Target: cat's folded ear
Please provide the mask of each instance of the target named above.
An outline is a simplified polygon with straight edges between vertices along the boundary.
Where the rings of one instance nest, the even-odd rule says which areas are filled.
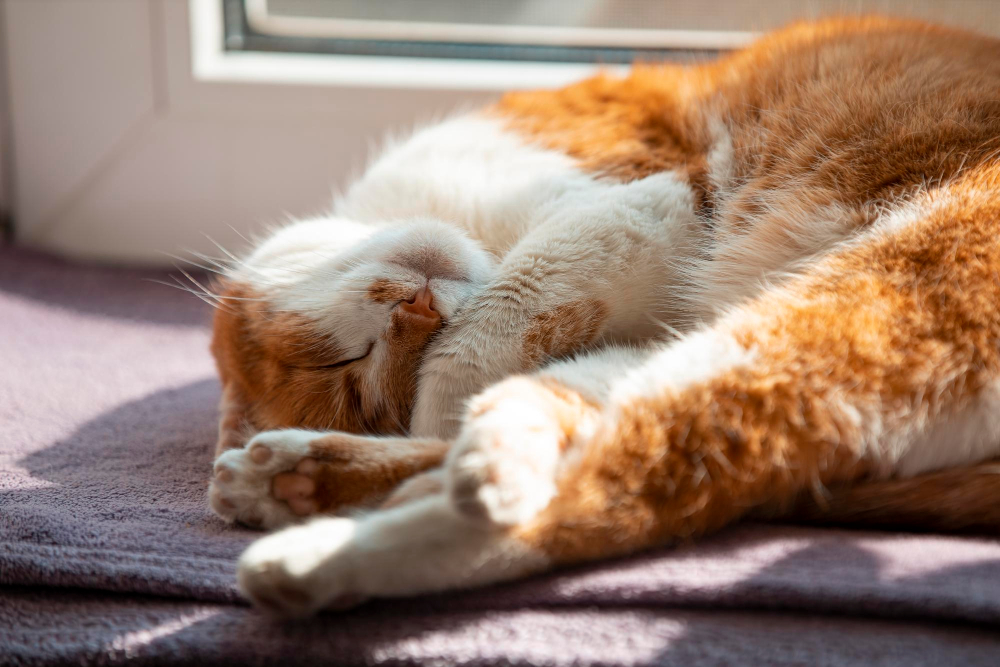
[[[256,432],[250,416],[250,404],[233,382],[225,382],[223,388],[219,409],[220,414],[216,452],[215,457],[230,449],[242,448],[245,444]]]

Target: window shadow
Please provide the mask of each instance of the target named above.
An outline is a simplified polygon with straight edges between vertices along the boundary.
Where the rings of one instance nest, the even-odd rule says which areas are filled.
[[[30,488],[0,489],[0,511],[4,546],[0,559],[6,583],[60,586],[165,595],[207,600],[237,600],[233,578],[235,558],[259,533],[227,525],[209,512],[206,493],[216,436],[218,381],[206,378],[127,402],[82,425],[72,434],[15,461],[15,465],[30,474]]]

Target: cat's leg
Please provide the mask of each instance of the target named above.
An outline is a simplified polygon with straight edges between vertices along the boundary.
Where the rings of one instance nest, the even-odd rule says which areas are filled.
[[[626,369],[640,363],[649,350],[639,347],[608,346],[599,350],[550,364],[531,376],[515,376],[488,388],[471,400],[462,428],[448,454],[445,464],[445,490],[460,513],[500,525],[517,525],[529,520],[549,503],[556,493],[560,470],[573,463],[598,429],[614,383]]]
[[[934,469],[975,463],[1000,454],[1000,281],[1000,250],[991,221],[1000,219],[993,208],[985,218],[982,202],[966,201],[952,210],[939,203],[927,215],[892,218],[782,288],[769,291],[706,329],[649,354],[608,378],[609,394],[584,442],[577,442],[556,468],[554,495],[537,513],[520,512],[517,526],[498,525],[487,513],[468,511],[449,492],[358,519],[323,520],[263,539],[243,554],[238,575],[243,589],[252,599],[286,613],[303,613],[358,597],[406,595],[510,579],[559,565],[626,554],[714,531],[765,504],[790,503],[808,488],[847,483],[863,477],[910,476]],[[575,438],[575,422],[563,418],[579,402],[565,377],[556,391],[540,380],[513,379],[491,388],[495,406],[470,417],[462,432],[474,434],[473,449],[487,441],[472,422],[502,424],[493,411],[506,412],[508,427],[487,431],[551,450]],[[516,417],[518,400],[527,411],[541,408],[548,421],[524,423]],[[523,382],[537,382],[529,396]]]
[[[591,183],[590,187],[569,192],[537,214],[541,222],[508,253],[492,282],[469,302],[433,343],[424,361],[410,431],[417,436],[455,437],[468,399],[492,383],[517,373],[531,372],[550,360],[610,341],[641,341],[667,335],[663,322],[676,326],[683,299],[683,265],[691,259],[704,228],[696,221],[692,189],[681,176],[668,172],[625,184]]]
[[[441,464],[449,445],[441,440],[361,436],[336,432],[327,433],[295,429],[265,431],[254,437],[244,448],[226,450],[216,460],[209,490],[210,505],[220,517],[254,527],[277,528],[311,515],[376,504],[405,479]]]

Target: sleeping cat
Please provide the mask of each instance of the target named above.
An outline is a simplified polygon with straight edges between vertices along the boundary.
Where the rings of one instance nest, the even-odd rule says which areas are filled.
[[[331,217],[294,223],[274,233],[220,281],[213,345],[225,393],[210,504],[225,519],[268,528],[361,506],[380,508],[351,518],[322,516],[257,541],[240,559],[239,586],[253,601],[280,614],[300,615],[377,596],[400,596],[507,580],[571,563],[618,556],[703,535],[752,513],[786,511],[803,493],[846,484],[842,515],[864,515],[863,480],[876,480],[913,519],[936,514],[910,481],[917,474],[969,501],[950,524],[1000,525],[996,465],[971,467],[1000,454],[1000,66],[1000,43],[971,33],[872,17],[792,26],[716,62],[692,67],[639,66],[627,77],[600,76],[560,90],[509,94],[492,107],[429,127],[385,152],[337,202]]]

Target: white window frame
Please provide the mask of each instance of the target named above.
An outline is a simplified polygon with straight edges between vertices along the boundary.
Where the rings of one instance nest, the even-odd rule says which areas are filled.
[[[203,81],[369,87],[399,89],[444,89],[462,91],[500,91],[512,89],[558,87],[593,74],[600,69],[624,70],[577,63],[541,63],[358,56],[341,55],[229,51],[224,48],[222,0],[189,0],[192,38],[192,54],[195,77]],[[316,31],[312,22],[268,17],[259,0],[250,1],[247,21],[256,22],[255,27],[278,34],[309,35]],[[685,31],[673,31],[681,44],[685,38],[692,43],[708,44],[712,38],[722,38],[722,34],[698,37]],[[356,24],[368,22],[334,21],[352,36],[371,32]],[[328,31],[336,27],[326,23],[324,29]],[[427,36],[440,34],[427,30]],[[432,24],[419,24],[429,28]]]
[[[509,25],[452,24],[431,22],[368,20],[286,16],[271,14],[268,9],[269,0],[244,0],[248,25],[265,34],[299,37],[331,37],[347,39],[360,39],[507,44],[530,44],[550,46],[578,46],[583,47],[705,49],[714,50],[744,46],[752,37],[752,33],[732,31],[649,29],[620,29],[585,27]]]

